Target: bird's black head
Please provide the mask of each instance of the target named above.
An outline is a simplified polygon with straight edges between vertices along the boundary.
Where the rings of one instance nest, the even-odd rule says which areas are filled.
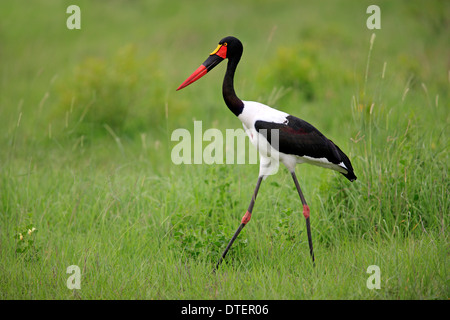
[[[217,49],[215,50],[219,50],[221,46],[225,46],[227,49],[225,58],[229,58],[230,59],[235,58],[240,59],[241,56],[243,51],[243,46],[240,40],[232,36],[228,36],[219,41],[219,45]]]
[[[227,58],[237,63],[239,61],[243,51],[243,46],[240,40],[232,36],[228,36],[219,41],[217,48],[213,51],[205,62],[189,77],[181,84],[177,90],[181,89],[196,81],[202,77],[208,72],[225,59]]]

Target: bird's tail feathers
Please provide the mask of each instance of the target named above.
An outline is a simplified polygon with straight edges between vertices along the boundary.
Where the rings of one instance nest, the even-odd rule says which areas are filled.
[[[355,176],[354,171],[351,163],[350,160],[347,156],[338,146],[333,143],[336,148],[337,151],[341,160],[345,166],[347,171],[347,173],[340,172],[348,179],[348,180],[352,182],[357,179],[356,174]]]

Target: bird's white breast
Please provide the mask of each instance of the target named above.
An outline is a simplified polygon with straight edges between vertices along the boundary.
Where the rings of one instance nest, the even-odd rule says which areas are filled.
[[[289,114],[272,108],[268,106],[261,103],[250,101],[244,101],[244,107],[242,113],[238,117],[241,121],[245,130],[249,137],[252,143],[260,152],[264,150],[272,149],[269,144],[265,137],[258,132],[255,127],[256,121],[262,121],[280,123],[284,123],[288,121],[286,118]],[[263,142],[263,145],[260,144]],[[266,154],[265,152],[262,154]]]
[[[291,155],[286,155],[273,148],[264,136],[256,130],[255,125],[256,121],[262,121],[280,123],[286,123],[288,114],[284,112],[274,109],[266,105],[256,102],[248,101],[244,101],[244,108],[242,113],[238,117],[242,122],[245,130],[249,137],[251,142],[257,149],[259,151],[261,160],[260,165],[260,174],[265,176],[273,174],[278,171],[278,164],[280,161],[286,165],[290,170],[295,164],[295,158]]]
[[[254,128],[255,122],[259,120],[263,121],[279,123],[283,123],[287,121],[286,117],[290,115],[289,114],[272,108],[268,106],[261,103],[250,101],[244,101],[244,107],[242,113],[238,117],[247,128]]]

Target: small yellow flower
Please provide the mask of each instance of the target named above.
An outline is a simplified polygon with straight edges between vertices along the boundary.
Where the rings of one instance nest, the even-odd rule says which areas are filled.
[[[32,231],[31,229],[28,229],[28,235],[31,235]]]
[[[21,233],[19,235],[20,240],[23,240],[23,237]]]

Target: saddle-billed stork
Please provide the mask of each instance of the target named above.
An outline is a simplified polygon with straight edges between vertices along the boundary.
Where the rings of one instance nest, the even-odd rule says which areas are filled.
[[[243,46],[240,40],[229,35],[221,40],[216,48],[202,65],[178,87],[177,91],[189,85],[198,80],[222,61],[228,57],[228,62],[222,89],[223,97],[227,106],[242,122],[251,142],[257,147],[260,154],[260,170],[256,186],[248,208],[242,219],[239,227],[228,244],[216,266],[217,269],[240,232],[250,220],[255,202],[261,183],[268,175],[272,173],[279,162],[283,163],[290,172],[303,205],[303,214],[306,220],[307,233],[311,257],[314,265],[314,256],[310,225],[310,210],[304,197],[295,174],[295,167],[297,163],[306,163],[331,169],[339,172],[351,181],[357,180],[348,157],[330,140],[309,123],[296,117],[257,102],[243,101],[237,97],[233,85],[235,72],[243,52]]]

